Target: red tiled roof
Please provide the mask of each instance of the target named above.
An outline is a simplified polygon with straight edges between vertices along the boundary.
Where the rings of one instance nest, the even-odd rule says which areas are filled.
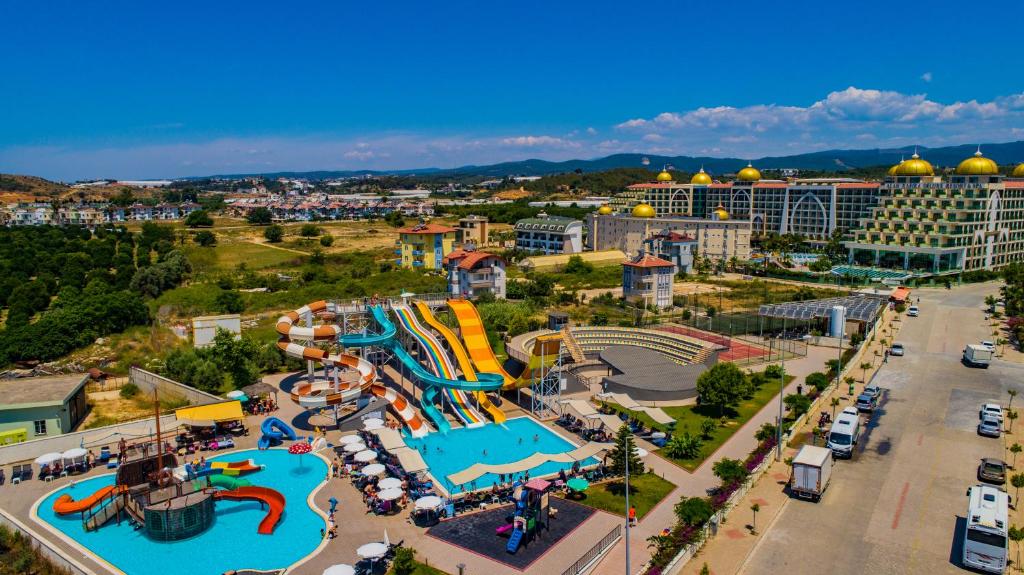
[[[400,229],[397,231],[402,234],[435,234],[456,232],[455,228],[450,227],[438,224],[424,224]]]
[[[465,251],[461,247],[453,251],[447,255],[443,258],[442,263],[446,265],[451,261],[461,259],[467,256],[470,252]]]
[[[458,264],[458,268],[466,270],[470,270],[479,263],[491,258],[504,261],[502,258],[494,254],[483,252],[469,252]]]
[[[754,188],[786,188],[790,184],[783,182],[768,182],[764,183],[758,182],[754,184]]]
[[[850,182],[845,183],[840,183],[836,184],[836,188],[876,188],[880,187],[880,183],[876,182],[860,182],[856,183]]]
[[[638,259],[624,262],[621,264],[625,266],[644,268],[673,267],[673,263],[667,261],[651,255],[647,254]]]
[[[724,189],[731,188],[733,183],[729,182],[727,183],[714,183],[708,186],[710,188],[715,188]]]
[[[1015,189],[1024,188],[1024,180],[1018,180],[1016,181],[1005,181],[1005,188],[1011,189]]]

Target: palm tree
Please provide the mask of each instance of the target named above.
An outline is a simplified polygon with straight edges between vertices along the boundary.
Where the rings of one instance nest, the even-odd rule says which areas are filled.
[[[1019,473],[1011,476],[1011,485],[1016,489],[1014,498],[1014,502],[1018,500],[1019,493],[1019,489],[1024,486],[1024,474]]]
[[[866,384],[866,371],[872,368],[873,366],[871,362],[862,362],[859,367],[862,369],[862,382]]]
[[[754,503],[750,508],[753,513],[752,527],[751,532],[752,534],[756,534],[756,516],[760,508],[758,503]]]
[[[1012,525],[1008,531],[1008,535],[1010,539],[1017,543],[1017,557],[1016,562],[1017,570],[1020,570],[1020,543],[1024,538],[1024,529]]]
[[[996,302],[997,302],[996,298],[992,295],[987,295],[984,300],[985,304],[989,307],[989,312],[991,313],[995,311]]]
[[[1015,389],[1008,389],[1007,393],[1009,394],[1010,400],[1007,409],[1012,409],[1012,404],[1013,400],[1018,393],[1019,392]]]
[[[1015,467],[1015,462],[1017,454],[1021,452],[1023,449],[1019,443],[1014,443],[1009,449],[1010,453],[1014,455],[1011,464],[1011,468]]]
[[[839,398],[835,397],[834,396],[831,400],[830,404],[832,408],[832,419],[835,420],[835,412],[837,407],[840,403],[840,402]]]

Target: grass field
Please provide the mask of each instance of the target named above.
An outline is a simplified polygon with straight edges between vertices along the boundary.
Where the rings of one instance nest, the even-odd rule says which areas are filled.
[[[209,248],[200,247],[193,244],[186,247],[185,252],[196,273],[201,274],[222,271],[234,271],[241,262],[250,270],[277,269],[300,266],[304,255],[288,250],[241,240],[232,241],[222,240],[216,246]]]
[[[724,413],[727,419],[725,425],[719,425],[710,438],[705,440],[699,457],[690,459],[678,459],[669,457],[663,448],[657,451],[660,455],[690,471],[695,470],[754,415],[762,409],[765,405],[778,396],[778,381],[763,384],[754,394],[752,398],[744,401],[734,410],[728,410]],[[665,412],[676,420],[674,428],[676,432],[688,429],[694,435],[700,434],[701,422],[708,418],[719,420],[718,410],[706,406],[689,405],[691,406],[662,407]],[[626,412],[636,417],[649,427],[669,431],[668,427],[654,422],[650,417],[642,413],[631,412],[616,404],[608,403],[609,406],[618,411]],[[787,375],[787,384],[796,378]]]
[[[641,518],[645,515],[667,496],[676,486],[672,483],[652,473],[646,473],[642,475],[630,477],[630,504],[637,509],[637,517]],[[586,491],[586,497],[581,500],[572,500],[620,516],[626,517],[625,496],[622,482],[617,480],[593,485]]]
[[[448,573],[425,564],[416,560],[414,569],[410,575],[448,575]],[[387,575],[395,575],[396,571],[392,568],[388,570]]]

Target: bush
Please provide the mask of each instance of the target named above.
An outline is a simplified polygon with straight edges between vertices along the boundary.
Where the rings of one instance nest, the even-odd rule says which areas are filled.
[[[723,484],[731,484],[741,481],[747,477],[748,473],[743,463],[737,459],[723,458],[712,465],[714,475],[720,479]]]
[[[777,434],[777,426],[769,422],[763,423],[755,434],[755,438],[760,442],[762,442],[775,439]]]
[[[766,367],[764,371],[764,375],[769,379],[777,380],[783,378],[784,372],[782,366],[778,364],[773,364]]]
[[[212,247],[216,245],[217,241],[216,235],[210,231],[205,230],[197,233],[193,236],[193,241],[203,247]]]
[[[800,394],[788,394],[783,400],[785,405],[790,411],[794,418],[799,417],[804,414],[809,410],[811,403],[811,399],[804,395]]]
[[[198,227],[212,227],[214,223],[212,218],[206,210],[198,210],[189,214],[186,218],[184,222],[186,226],[191,228]]]
[[[692,435],[689,431],[684,429],[681,433],[674,434],[672,438],[666,443],[665,450],[665,454],[674,459],[695,459],[701,455],[701,450],[703,443],[700,437]]]
[[[136,384],[128,382],[122,386],[119,392],[119,397],[126,399],[130,399],[136,396],[140,393],[140,390]]]
[[[300,229],[300,235],[303,237],[315,237],[321,234],[321,229],[314,224],[303,224]]]
[[[334,242],[333,236],[325,234],[321,236],[319,241],[322,247],[331,247]]]
[[[828,386],[831,380],[825,373],[818,372],[814,372],[806,376],[805,382],[808,386],[812,387],[820,393],[824,391]]]
[[[247,219],[248,223],[256,225],[269,225],[272,221],[272,214],[268,208],[264,207],[257,207],[248,214]]]
[[[396,575],[412,575],[416,570],[417,566],[414,558],[415,550],[404,546],[400,546],[395,549],[395,553],[392,565],[392,572]]]
[[[232,290],[226,290],[218,294],[215,300],[215,305],[219,311],[226,313],[241,313],[245,308],[244,300],[239,292]]]
[[[277,243],[281,242],[284,236],[284,230],[282,226],[276,224],[268,226],[264,232],[264,236],[269,242],[273,243]]]
[[[706,499],[699,497],[682,498],[674,507],[675,514],[680,523],[687,526],[700,526],[709,520],[713,513],[713,510],[710,504]]]

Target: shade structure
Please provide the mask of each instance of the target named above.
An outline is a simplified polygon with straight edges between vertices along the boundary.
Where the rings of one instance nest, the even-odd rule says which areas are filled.
[[[412,297],[416,295],[414,292],[404,291],[400,294],[400,297],[405,298],[407,298]]]
[[[83,448],[79,447],[77,448],[73,448],[66,451],[61,456],[65,459],[74,459],[84,457],[87,455],[87,450]]]
[[[241,404],[237,399],[224,402],[184,408],[175,410],[176,419],[179,424],[201,427],[213,427],[217,422],[240,421],[245,419],[241,408]]]
[[[419,498],[415,502],[415,508],[421,510],[436,509],[443,504],[443,499],[437,496],[432,495]]]
[[[360,471],[363,475],[370,476],[378,476],[385,473],[386,469],[384,465],[376,463],[364,466]]]
[[[312,449],[310,443],[300,442],[299,443],[295,443],[289,446],[288,451],[291,454],[296,455],[301,455],[305,454],[310,453]]]
[[[53,463],[62,459],[63,455],[58,452],[52,452],[50,453],[46,453],[37,457],[34,461],[35,464],[40,466],[49,465]]]
[[[341,436],[338,442],[341,445],[347,445],[357,443],[363,443],[363,439],[358,435],[353,434],[351,435],[347,435]]]
[[[367,463],[376,460],[377,456],[377,452],[372,450],[365,450],[357,453],[353,458],[358,462],[362,462]]]
[[[364,421],[364,430],[370,431],[385,428],[384,423],[382,420],[375,418],[371,418]]]
[[[383,501],[388,501],[400,499],[404,495],[404,491],[400,488],[393,488],[389,489],[385,489],[377,493],[377,497]]]
[[[366,450],[365,444],[361,443],[351,443],[344,445],[343,450],[347,453],[357,453]]]
[[[566,484],[570,490],[581,492],[584,491],[589,487],[589,483],[586,479],[580,478],[574,478],[567,481]]]
[[[327,568],[323,571],[323,575],[354,575],[355,571],[354,567],[346,564],[337,564]]]
[[[356,550],[358,556],[362,558],[375,559],[382,557],[387,554],[388,546],[380,542],[371,542],[373,543],[368,543],[361,546]]]
[[[378,481],[378,487],[382,490],[397,488],[401,488],[402,482],[399,478],[389,477]]]

